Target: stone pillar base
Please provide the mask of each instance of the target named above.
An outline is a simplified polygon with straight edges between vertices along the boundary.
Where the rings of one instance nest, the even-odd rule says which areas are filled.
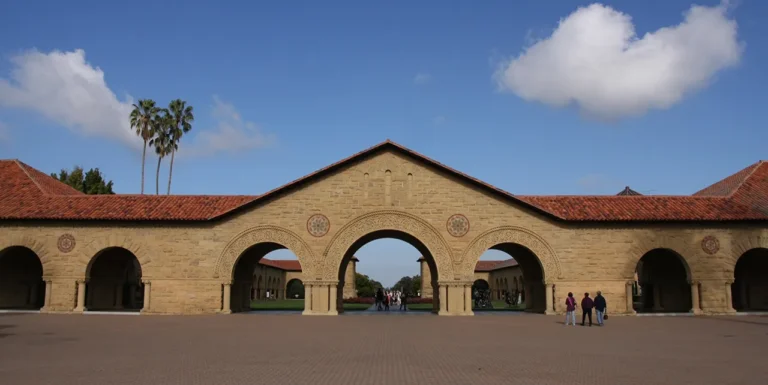
[[[311,311],[305,311],[301,313],[303,314],[301,315],[321,316],[337,316],[340,314],[336,311],[327,311],[323,312]]]
[[[219,310],[218,314],[232,314],[232,311],[229,309],[222,309],[224,310]],[[144,312],[143,309],[142,312]]]
[[[548,310],[545,310],[544,314],[547,315],[557,315],[557,311],[556,313],[555,311],[551,309],[546,309]]]

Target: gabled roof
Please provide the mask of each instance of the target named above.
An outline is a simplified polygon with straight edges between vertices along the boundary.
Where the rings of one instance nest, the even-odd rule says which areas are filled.
[[[489,272],[507,268],[519,266],[516,260],[511,258],[504,260],[498,260],[478,261],[475,268],[475,272]]]
[[[643,195],[638,192],[634,190],[632,190],[629,186],[625,186],[627,187],[615,195],[620,196],[636,196]]]
[[[298,260],[274,260],[263,258],[259,262],[259,264],[279,269],[287,271],[302,271],[301,265]]]
[[[30,173],[31,168],[15,160],[17,166],[30,175],[25,181],[17,175],[7,182],[5,173],[12,168],[6,165],[0,168],[3,189],[11,192],[0,191],[0,219],[15,220],[43,220],[47,219],[66,220],[179,221],[204,221],[217,220],[266,202],[384,151],[393,151],[411,158],[440,172],[447,174],[497,197],[559,221],[597,222],[670,221],[768,221],[768,181],[765,177],[768,172],[766,162],[760,162],[692,196],[517,196],[467,175],[391,141],[387,140],[379,144],[259,196],[164,196],[142,195],[105,195],[91,196],[73,193],[56,180],[40,172]],[[730,192],[727,196],[715,195]]]
[[[41,195],[85,195],[85,194],[35,169],[16,159],[9,160],[0,160],[0,194]]]

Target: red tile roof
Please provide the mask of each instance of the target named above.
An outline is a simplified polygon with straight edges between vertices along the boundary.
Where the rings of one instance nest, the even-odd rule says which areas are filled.
[[[260,264],[287,271],[302,271],[301,265],[298,260],[274,260],[263,258],[259,262]]]
[[[516,196],[467,175],[388,140],[377,145],[260,196],[183,196],[115,195],[87,196],[78,194],[58,181],[17,161],[0,162],[0,219],[118,220],[137,221],[199,221],[214,220],[268,201],[314,181],[337,170],[386,150],[393,150],[410,157],[510,202],[527,208],[556,220],[621,222],[638,221],[721,221],[768,220],[768,162],[759,162],[691,196]]]
[[[517,261],[512,258],[504,260],[478,261],[475,268],[475,272],[489,272],[498,270],[506,268],[518,266]]]

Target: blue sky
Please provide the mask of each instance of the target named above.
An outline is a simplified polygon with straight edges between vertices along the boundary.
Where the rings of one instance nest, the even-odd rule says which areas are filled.
[[[573,1],[530,2],[495,1],[477,2],[436,1],[373,3],[367,2],[238,2],[199,4],[172,1],[131,3],[30,1],[6,3],[0,13],[0,158],[18,158],[48,173],[75,164],[102,169],[120,193],[138,193],[140,181],[140,154],[122,117],[129,102],[149,97],[164,105],[173,98],[183,98],[196,108],[194,131],[181,142],[182,153],[174,169],[173,192],[179,194],[259,194],[388,138],[515,194],[615,194],[627,184],[640,192],[658,194],[689,194],[766,156],[766,73],[768,52],[761,36],[768,36],[768,3],[743,0],[718,9],[720,1],[699,1],[705,12],[685,17],[692,5],[688,0],[610,1],[573,13],[591,2]],[[360,250],[360,270],[388,283],[403,275],[418,273],[417,250],[396,241],[377,241]],[[632,48],[612,49],[632,25],[638,38],[624,41]],[[155,159],[148,158],[146,189],[153,192]]]

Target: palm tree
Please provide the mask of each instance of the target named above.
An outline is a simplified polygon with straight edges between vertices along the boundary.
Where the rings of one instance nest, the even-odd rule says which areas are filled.
[[[175,153],[178,149],[178,144],[182,136],[187,133],[192,129],[191,123],[194,121],[193,108],[192,106],[187,106],[185,101],[179,99],[175,99],[169,105],[169,117],[171,120],[169,146],[171,157],[167,193],[169,196],[171,188],[172,175]]]
[[[159,177],[161,162],[163,158],[169,154],[170,148],[170,141],[171,137],[170,132],[172,122],[170,118],[167,110],[161,110],[161,114],[158,114],[152,122],[152,137],[149,141],[150,145],[154,146],[155,152],[158,157],[158,161],[156,173],[156,195],[159,195]]]
[[[145,166],[146,151],[148,142],[153,138],[153,122],[157,119],[158,110],[153,100],[150,99],[138,100],[138,104],[133,104],[134,109],[132,111],[130,115],[130,124],[132,129],[135,129],[137,136],[141,137],[143,141],[142,167],[141,178],[141,194],[144,194]]]

